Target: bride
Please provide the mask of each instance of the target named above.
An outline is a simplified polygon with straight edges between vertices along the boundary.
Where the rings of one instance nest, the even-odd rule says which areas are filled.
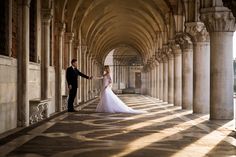
[[[112,81],[111,79],[109,66],[105,66],[104,73],[105,74],[101,77],[97,77],[97,79],[103,79],[103,86],[101,91],[101,95],[99,104],[97,105],[96,112],[100,112],[117,113],[146,113],[146,111],[136,110],[133,109],[129,107],[116,96],[113,92],[111,88]]]

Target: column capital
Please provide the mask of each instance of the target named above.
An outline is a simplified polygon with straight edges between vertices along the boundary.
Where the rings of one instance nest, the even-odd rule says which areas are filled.
[[[192,38],[194,43],[195,42],[209,42],[210,40],[209,33],[207,32],[205,24],[201,22],[188,22],[190,23],[185,23],[186,30],[186,34],[187,32]]]
[[[164,61],[164,63],[168,62],[168,55],[167,54],[168,50],[168,46],[169,45],[165,44],[162,46],[162,50],[160,54],[160,57],[163,63]]]
[[[55,23],[55,28],[56,28],[58,33],[61,35],[62,35],[66,32],[65,31],[66,26],[64,22],[58,21],[56,22]]]
[[[43,23],[49,24],[53,16],[53,12],[51,8],[43,9],[45,8],[41,9],[41,18]]]
[[[65,40],[67,43],[71,43],[74,39],[74,33],[72,32],[66,32],[65,35]]]
[[[81,49],[81,51],[84,55],[87,51],[87,46],[85,45],[80,45]]]
[[[173,59],[174,58],[174,54],[172,48],[171,49],[171,45],[168,41],[167,47],[168,46],[166,49],[166,54],[168,57],[168,59]]]
[[[159,63],[162,62],[162,57],[161,52],[162,54],[161,49],[157,49],[159,50],[155,52],[155,61],[156,59]]]
[[[175,38],[176,43],[178,43],[180,45],[181,49],[192,49],[193,47],[193,45],[191,39],[187,34],[183,33],[178,33],[176,36],[176,40]]]
[[[222,7],[213,7],[209,8],[202,8],[201,11],[201,15],[200,17],[201,19],[205,24],[208,31],[209,32],[233,32],[236,30],[236,26],[235,19],[232,13],[228,8]]]
[[[172,50],[173,50],[173,54],[181,54],[182,52],[180,45],[178,43],[177,44],[175,40],[169,40],[169,45]]]
[[[80,48],[80,44],[79,40],[74,40],[74,46],[77,50],[78,49]]]
[[[20,0],[22,1],[18,1],[18,5],[23,6],[27,6],[29,9],[30,7],[31,0]]]

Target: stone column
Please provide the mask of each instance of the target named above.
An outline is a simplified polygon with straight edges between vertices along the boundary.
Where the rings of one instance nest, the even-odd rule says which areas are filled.
[[[117,62],[115,58],[114,61],[114,66],[115,64],[114,69],[115,76],[114,79],[114,83],[118,85],[118,84],[117,83],[117,78],[118,80],[117,75]],[[117,85],[117,90],[118,88],[118,87]]]
[[[163,101],[163,61],[160,61],[159,64],[159,99]]]
[[[89,99],[89,83],[87,79],[83,78],[85,81],[85,91],[86,93],[85,96],[87,102]],[[87,53],[85,59],[86,60],[86,64],[84,65],[86,65],[85,69],[84,74],[87,74],[89,70],[89,56]]]
[[[96,70],[96,65],[95,67],[96,64],[93,58],[91,58],[91,71],[90,76],[95,76],[94,73]],[[94,88],[95,90],[94,85],[94,80],[90,80],[91,84],[92,95],[91,99],[95,98],[94,97]]]
[[[88,76],[91,76],[93,71],[93,67],[92,69],[93,65],[92,57],[90,57],[90,63]],[[92,81],[90,80],[89,79],[90,91],[90,95],[89,99],[92,99],[93,91],[92,85]]]
[[[185,109],[192,109],[193,95],[193,53],[192,44],[186,44],[188,45],[184,45],[182,56],[182,72],[183,76],[182,89],[182,108]]]
[[[233,89],[233,46],[233,34],[236,28],[235,19],[232,14],[227,8],[223,7],[217,7],[217,9],[213,7],[214,8],[205,8],[201,10],[202,14],[201,19],[206,25],[207,29],[210,34],[210,67],[210,119],[234,119]]]
[[[151,67],[150,74],[150,94],[153,98],[153,67]]]
[[[81,48],[81,65],[80,70],[83,74],[85,72],[86,66],[86,58],[87,46],[82,45]],[[86,80],[82,78],[81,77],[81,82],[80,86],[81,90],[81,102],[85,102],[86,100]]]
[[[159,88],[160,82],[159,84],[160,75],[159,68],[160,66],[159,61],[156,68],[156,74],[157,72],[156,76],[157,74],[156,84],[157,82],[156,86],[157,94],[157,99],[160,99],[160,93]]]
[[[78,53],[77,56],[78,64],[78,68],[81,72],[82,66],[82,49],[81,45],[79,45]],[[82,87],[81,89],[82,80],[80,76],[78,79],[79,88],[78,86],[78,91],[79,95],[78,96],[79,98],[79,102],[81,102],[82,92]]]
[[[125,85],[126,83],[125,87],[128,88],[128,74],[129,76],[128,71],[128,66],[126,66],[125,69],[125,83],[126,81]]]
[[[168,103],[170,104],[174,104],[174,57],[172,53],[168,55],[168,60],[169,58],[168,63]]]
[[[151,68],[150,66],[148,78],[149,88],[148,87],[149,91],[149,95],[151,96]]]
[[[65,35],[65,40],[66,38],[65,43],[67,44],[65,44],[67,55],[68,56],[64,56],[67,58],[67,66],[70,66],[71,65],[72,55],[72,45],[74,38],[74,33],[70,32],[66,32]]]
[[[178,42],[180,45],[182,49],[182,109],[192,109],[193,95],[193,47],[191,39],[188,35],[182,33],[178,35]]]
[[[17,101],[18,107],[17,105],[18,110],[17,115],[17,126],[20,127],[24,127],[29,125],[29,107],[28,86],[29,78],[28,80],[29,68],[29,14],[30,0],[19,0],[18,3],[18,37],[19,41],[18,46],[18,51],[17,55],[18,59],[17,64],[17,75],[18,79],[17,88],[18,88],[17,93]]]
[[[56,75],[55,82],[56,80],[55,88],[56,90],[55,94],[56,112],[61,112],[62,110],[62,85],[61,87],[62,81],[62,60],[63,42],[63,37],[65,30],[65,24],[61,22],[57,22],[56,25],[57,32],[56,37],[56,52],[59,52],[57,53],[56,54],[56,68],[55,66]],[[67,84],[66,85],[67,87]]]
[[[156,86],[157,82],[157,71],[156,70],[157,66],[155,63],[154,72],[154,96],[152,97],[157,98],[157,90]]]
[[[182,57],[181,50],[178,44],[175,44],[174,49],[173,47],[174,55],[174,105],[177,106],[181,106],[182,102]]]
[[[42,9],[41,13],[42,13],[41,17],[43,18],[41,19],[42,25],[42,29],[41,44],[42,48],[41,55],[41,99],[48,99],[49,97],[49,70],[50,46],[50,24],[52,16],[52,10],[50,9]]]
[[[163,61],[163,100],[164,102],[168,102],[168,58],[164,58]]]
[[[123,84],[125,87],[125,65],[122,67],[123,71],[123,76],[122,74],[123,78]]]
[[[130,66],[128,66],[128,88],[130,88]]]
[[[154,90],[154,94],[153,97],[156,98],[157,92],[156,83],[157,85],[157,75],[156,70],[157,64],[155,63],[155,65],[153,71],[154,78],[153,82],[154,82],[153,86]],[[155,62],[156,62],[157,61],[153,61]]]
[[[118,77],[117,81],[118,85],[118,90],[120,90],[120,84],[121,80],[120,82],[121,78],[121,72],[119,71],[121,71],[120,67],[121,68],[119,64],[116,66],[118,66],[117,69],[118,67],[117,73],[117,77]]]
[[[81,65],[79,56],[80,52],[80,48],[79,41],[76,40],[74,43],[74,53],[73,58],[77,59],[77,68],[80,69],[80,63]],[[78,81],[77,79],[78,85],[77,94],[75,99],[75,103],[78,105],[80,101],[80,77],[78,77]]]
[[[209,114],[210,94],[210,50],[209,35],[206,29],[204,24],[200,22],[192,22],[190,23],[186,23],[186,32],[192,36],[193,42],[193,113]]]

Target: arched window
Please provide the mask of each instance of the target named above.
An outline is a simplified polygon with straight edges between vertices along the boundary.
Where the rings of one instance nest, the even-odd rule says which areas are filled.
[[[35,0],[31,0],[30,7],[30,55],[29,53],[30,57],[30,61],[33,62],[37,62],[37,53],[36,49],[37,41],[36,36],[37,38],[37,26],[36,28],[37,20],[37,1]]]
[[[12,3],[12,9],[13,7],[12,12],[12,46],[11,50],[12,52],[11,57],[17,58],[17,19],[18,19],[17,17],[18,13],[17,0],[13,0]]]
[[[6,46],[7,44],[6,45],[7,40],[6,38],[7,34],[5,33],[7,33],[6,29],[7,19],[6,12],[7,14],[7,10],[6,3],[9,1],[2,0],[4,1],[0,1],[0,18],[1,16],[0,21],[1,25],[0,26],[0,53],[1,55],[5,55],[8,56],[8,54]]]

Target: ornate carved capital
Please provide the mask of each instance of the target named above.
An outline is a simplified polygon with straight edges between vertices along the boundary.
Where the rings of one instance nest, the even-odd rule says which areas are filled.
[[[70,43],[71,42],[74,40],[74,33],[70,32],[66,32],[65,35],[65,41]]]
[[[87,49],[87,46],[85,45],[81,45],[81,51],[82,53],[86,53]]]
[[[155,55],[155,59],[160,63],[163,62],[162,57],[162,50],[160,49],[159,48]]]
[[[204,24],[205,23],[199,22],[189,22],[191,23],[187,23],[185,24],[186,28],[186,32],[192,37],[194,43],[195,42],[209,42],[210,40],[209,33],[208,33]]]
[[[78,48],[79,50],[80,44],[79,40],[74,40],[74,46],[77,50]]]
[[[169,43],[169,45],[173,51],[173,54],[181,54],[182,51],[179,44],[174,41],[176,40],[170,40]]]
[[[27,6],[29,9],[30,7],[31,0],[21,0],[19,1],[20,0],[17,1],[19,6]]]
[[[224,7],[215,7],[211,8],[205,8],[201,9],[201,15],[200,17],[201,19],[204,23],[205,24],[208,31],[209,32],[234,32],[236,29],[235,19],[231,11],[228,9]]]
[[[55,22],[55,26],[57,30],[57,32],[61,35],[63,35],[65,31],[65,29],[66,27],[64,22]]]
[[[178,43],[180,45],[181,49],[192,49],[193,47],[193,45],[191,39],[187,34],[183,33],[180,33],[176,35],[176,40],[175,38],[176,43]]]
[[[168,45],[166,53],[168,57],[168,59],[173,59],[174,58],[174,54],[170,44],[169,42]]]
[[[43,24],[44,23],[49,24],[53,16],[53,12],[52,9],[42,9],[41,12],[41,16]]]

